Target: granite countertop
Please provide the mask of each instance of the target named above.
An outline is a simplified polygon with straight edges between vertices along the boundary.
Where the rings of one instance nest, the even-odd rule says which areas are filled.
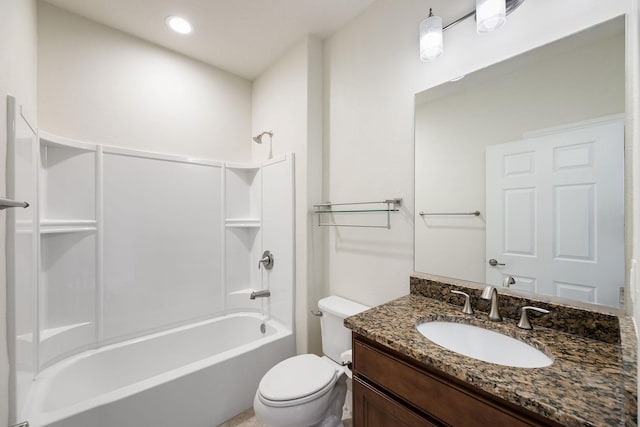
[[[348,318],[344,322],[346,327],[363,336],[475,386],[487,392],[565,425],[572,426],[637,426],[636,340],[634,328],[629,317],[620,317],[620,338],[616,344],[548,328],[536,327],[536,318],[530,317],[535,330],[528,331],[517,328],[515,320],[507,318],[502,322],[491,322],[484,311],[469,315],[462,314],[460,306],[413,293]],[[443,348],[424,337],[414,328],[417,322],[443,319],[481,326],[525,341],[554,359],[553,365],[533,369],[506,367],[469,358]]]

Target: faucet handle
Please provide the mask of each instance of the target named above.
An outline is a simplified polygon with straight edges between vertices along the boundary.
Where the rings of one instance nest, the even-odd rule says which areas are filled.
[[[532,306],[524,306],[521,310],[521,317],[517,325],[519,328],[523,329],[532,330],[533,328],[528,319],[527,310],[537,311],[545,314],[549,314],[549,310],[544,309]]]
[[[511,286],[509,285],[514,285],[516,282],[514,278],[512,276],[508,275],[504,278],[502,286],[505,287],[509,288]]]
[[[270,270],[273,268],[274,263],[274,259],[273,255],[269,250],[265,250],[262,255],[262,258],[259,260],[258,265],[258,269],[260,269],[262,264],[263,266],[264,264],[265,269]]]
[[[470,295],[467,293],[461,291],[455,290],[451,290],[451,293],[457,294],[465,296],[465,302],[462,311],[465,314],[473,314],[473,310],[470,303]]]

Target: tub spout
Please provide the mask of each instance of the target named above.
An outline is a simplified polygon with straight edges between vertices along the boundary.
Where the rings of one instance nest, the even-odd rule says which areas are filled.
[[[250,295],[250,299],[253,300],[254,300],[257,298],[269,297],[270,295],[270,291],[268,290],[261,290],[259,291],[252,291]]]

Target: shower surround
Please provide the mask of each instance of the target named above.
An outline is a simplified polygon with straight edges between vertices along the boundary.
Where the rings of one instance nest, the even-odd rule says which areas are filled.
[[[17,251],[9,280],[13,309],[12,330],[12,413],[16,421],[30,421],[32,425],[51,425],[90,409],[101,415],[116,400],[120,406],[150,384],[190,384],[199,379],[208,378],[194,390],[176,388],[174,398],[154,404],[168,409],[190,399],[206,400],[210,409],[227,407],[227,391],[208,389],[206,383],[233,370],[246,371],[239,380],[251,390],[270,365],[293,354],[294,209],[292,153],[257,165],[203,160],[76,141],[41,132],[34,138],[14,138],[12,150],[17,192],[37,194],[37,203],[32,203],[32,220],[14,217],[8,227],[15,244],[8,249]],[[258,354],[264,361],[248,370],[231,364],[227,359],[256,358]],[[256,268],[263,250],[271,250],[276,261],[272,270]],[[210,425],[235,415],[224,412],[206,416]],[[249,406],[253,395],[242,387],[242,393],[232,398]],[[270,290],[271,297],[249,300],[251,291]],[[179,366],[156,364],[154,359],[181,360]],[[223,363],[217,375],[203,368]],[[117,425],[138,425],[146,419],[133,419]],[[181,352],[196,355],[194,359],[182,359]],[[38,177],[25,185],[25,177]],[[188,331],[197,324],[199,333]],[[67,401],[53,396],[68,395]],[[87,396],[78,400],[69,396]]]

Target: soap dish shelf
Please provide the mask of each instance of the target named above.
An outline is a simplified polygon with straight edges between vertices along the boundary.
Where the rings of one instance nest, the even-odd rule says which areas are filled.
[[[373,228],[380,228],[391,229],[391,212],[398,212],[402,202],[402,198],[396,198],[379,201],[355,202],[340,202],[342,203],[328,202],[313,204],[315,209],[314,213],[318,214],[318,226],[323,227],[350,227]],[[322,222],[322,216],[328,214],[350,214],[352,213],[386,213],[386,224],[382,225],[348,224],[332,223]],[[369,207],[359,207],[359,206],[369,205]]]

